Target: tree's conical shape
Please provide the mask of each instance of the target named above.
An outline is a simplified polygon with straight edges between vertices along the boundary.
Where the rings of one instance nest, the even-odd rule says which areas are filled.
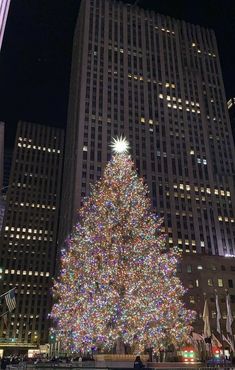
[[[62,257],[62,265],[60,277],[55,284],[54,290],[57,301],[52,310],[52,316],[56,322],[56,326],[65,346],[71,350],[87,350],[96,346],[111,348],[120,339],[138,351],[148,347],[158,348],[170,343],[177,344],[183,341],[188,333],[190,324],[193,318],[193,313],[185,309],[181,299],[184,293],[184,289],[180,281],[176,276],[176,266],[179,253],[174,250],[165,251],[165,236],[160,233],[161,221],[151,211],[151,206],[143,180],[139,179],[129,155],[125,154],[116,154],[107,165],[102,179],[95,184],[92,190],[91,195],[85,202],[79,214],[79,223],[75,226],[73,234],[67,243],[68,247]]]

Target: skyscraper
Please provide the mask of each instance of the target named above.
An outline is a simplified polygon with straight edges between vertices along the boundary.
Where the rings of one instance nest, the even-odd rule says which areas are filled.
[[[0,194],[3,186],[3,181],[4,163],[4,123],[2,122],[0,122]]]
[[[64,134],[63,130],[25,122],[19,122],[17,130],[10,179],[7,193],[6,208],[0,242],[0,265],[3,270],[3,279],[0,291],[6,292],[10,288],[16,287],[16,309],[8,317],[8,324],[6,328],[3,322],[0,322],[0,337],[4,339],[5,347],[11,340],[15,340],[15,346],[30,346],[48,341],[48,316],[51,306],[51,290],[52,280],[55,270],[60,197],[64,139]]]
[[[2,45],[5,28],[8,14],[10,4],[11,0],[0,0],[0,51]]]
[[[227,103],[228,107],[228,108],[230,119],[232,130],[234,142],[235,142],[235,98],[230,98],[232,99],[229,99]]]
[[[3,182],[4,164],[4,123],[2,122],[0,122],[0,233],[1,231],[5,208],[5,201],[4,201],[2,193],[3,189]]]
[[[74,38],[68,122],[66,141],[63,204],[60,241],[70,232],[83,196],[89,194],[89,183],[95,181],[100,177],[105,164],[110,157],[110,143],[112,138],[122,134],[128,138],[132,149],[131,153],[141,176],[145,178],[149,188],[153,205],[165,221],[165,229],[169,237],[170,246],[177,245],[186,253],[202,253],[220,255],[235,254],[235,242],[234,215],[235,203],[233,178],[235,166],[234,147],[225,96],[218,51],[214,31],[207,29],[120,2],[105,0],[82,0]]]

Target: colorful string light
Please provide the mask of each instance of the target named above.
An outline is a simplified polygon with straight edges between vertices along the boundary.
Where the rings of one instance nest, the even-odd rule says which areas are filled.
[[[90,197],[86,199],[79,213],[79,223],[75,226],[72,236],[67,241],[67,248],[62,255],[60,276],[54,285],[55,302],[51,316],[55,321],[55,327],[65,349],[72,351],[83,351],[99,347],[106,349],[113,348],[118,340],[129,344],[134,352],[141,351],[148,346],[157,349],[170,343],[177,345],[184,342],[191,328],[190,326],[195,314],[185,308],[182,299],[185,291],[179,279],[176,275],[176,266],[180,253],[175,249],[167,250],[165,236],[161,232],[161,221],[152,211],[147,189],[142,179],[138,178],[134,165],[129,155],[125,153],[116,153],[106,167],[103,178],[93,186]]]

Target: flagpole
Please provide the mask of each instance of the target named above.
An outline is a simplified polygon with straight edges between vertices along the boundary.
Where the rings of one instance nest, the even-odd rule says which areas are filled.
[[[10,312],[8,311],[4,312],[4,313],[0,315],[0,318],[4,316],[6,314]]]
[[[211,347],[211,332],[209,316],[209,309],[207,297],[205,292],[204,294],[204,306],[203,313],[204,329],[203,329],[205,345],[206,355],[207,359],[210,358],[212,350]]]
[[[217,289],[215,289],[215,294],[216,308],[216,312],[217,328],[217,332],[220,334],[222,342],[222,351],[224,360],[225,362],[225,353],[223,337],[223,331],[220,324],[221,317],[221,313],[219,303],[219,299]]]
[[[231,305],[229,293],[227,288],[225,291],[226,293],[226,301],[227,311],[226,328],[228,338],[230,338],[230,346],[232,354],[231,358],[232,356],[233,358],[234,350],[234,341],[232,329],[233,318],[231,310]]]
[[[0,294],[0,298],[4,296],[13,290],[14,290],[17,288],[15,287],[6,292],[1,295]]]

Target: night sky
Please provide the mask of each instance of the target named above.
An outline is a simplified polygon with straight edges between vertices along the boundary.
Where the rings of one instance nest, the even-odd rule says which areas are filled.
[[[11,0],[11,4],[2,48],[0,55],[0,120],[6,122],[6,142],[8,146],[13,144],[16,124],[20,119],[38,123],[60,127],[66,127],[68,97],[73,34],[80,3],[80,0]],[[213,28],[216,32],[227,98],[235,95],[235,0],[199,0],[195,1],[189,0],[138,0],[139,6],[167,15],[209,28]],[[130,0],[124,2],[133,4],[138,1]]]

